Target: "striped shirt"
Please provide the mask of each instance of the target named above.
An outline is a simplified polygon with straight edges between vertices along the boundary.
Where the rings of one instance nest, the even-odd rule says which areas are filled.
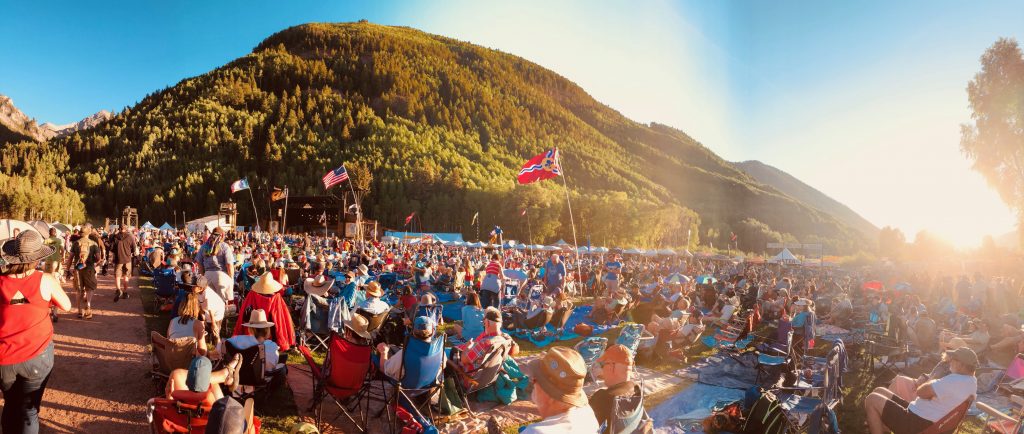
[[[490,261],[486,267],[485,272],[486,274],[501,275],[501,265],[496,261]]]

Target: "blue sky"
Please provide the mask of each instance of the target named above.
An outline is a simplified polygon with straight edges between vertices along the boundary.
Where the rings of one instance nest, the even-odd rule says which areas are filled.
[[[757,159],[777,166],[848,205],[878,225],[895,225],[912,235],[925,228],[962,245],[977,244],[984,233],[1000,234],[1013,229],[1013,215],[958,152],[959,124],[970,119],[964,88],[978,68],[978,56],[1001,35],[1024,41],[1024,0],[979,2],[937,1],[889,2],[733,1],[529,1],[506,2],[452,1],[288,1],[60,2],[42,3],[3,1],[0,23],[8,39],[0,48],[0,92],[12,97],[18,107],[41,122],[70,123],[101,109],[120,110],[154,91],[216,67],[249,52],[260,40],[287,26],[314,21],[353,21],[364,18],[377,23],[409,26],[511,52],[552,69],[581,85],[599,100],[640,122],[656,121],[681,128],[729,160]]]

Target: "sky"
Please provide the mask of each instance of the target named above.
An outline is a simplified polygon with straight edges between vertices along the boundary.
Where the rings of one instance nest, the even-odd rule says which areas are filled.
[[[520,55],[573,80],[600,101],[641,122],[659,122],[680,128],[731,162],[754,159],[779,167],[853,209],[878,226],[890,225],[902,229],[910,240],[919,230],[928,230],[963,246],[977,245],[985,234],[1001,235],[1014,229],[1014,215],[959,152],[959,125],[971,118],[964,87],[980,68],[978,58],[999,36],[1024,40],[1024,0],[976,2],[940,0],[895,2],[731,1],[541,1],[491,2],[469,1],[287,1],[61,2],[37,3],[0,0],[0,24],[8,38],[0,47],[0,93],[10,96],[22,111],[41,122],[70,123],[102,109],[117,111],[142,99],[145,95],[243,56],[271,33],[300,23],[368,20],[382,24],[408,26]]]

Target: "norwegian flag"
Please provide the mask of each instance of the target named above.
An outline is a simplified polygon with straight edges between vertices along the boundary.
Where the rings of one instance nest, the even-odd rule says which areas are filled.
[[[736,242],[735,241],[737,240],[737,236],[736,234],[731,232],[730,235],[730,241]]]
[[[404,224],[407,226],[410,224],[415,214],[415,212],[413,212],[408,216],[406,217],[405,222]]]
[[[521,170],[518,175],[517,178],[519,184],[526,184],[542,180],[550,179],[558,176],[562,174],[558,158],[558,151],[556,147],[532,158],[523,165]]]
[[[335,185],[339,184],[350,178],[343,164],[338,168],[331,171],[324,175],[322,179],[325,189],[328,189]]]

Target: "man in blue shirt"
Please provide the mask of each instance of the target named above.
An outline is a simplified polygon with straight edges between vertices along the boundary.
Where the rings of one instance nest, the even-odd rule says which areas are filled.
[[[553,296],[554,295],[561,292],[563,288],[566,272],[565,264],[561,262],[560,256],[556,253],[551,256],[549,260],[545,265],[545,273],[544,277],[545,289],[545,293]]]
[[[355,307],[356,284],[353,280],[354,274],[352,271],[348,271],[345,275],[340,294],[349,308]]]
[[[606,290],[606,295],[610,296],[618,291],[619,285],[619,275],[621,272],[622,264],[620,261],[620,255],[616,254],[613,257],[612,261],[607,262],[604,267],[605,274],[604,272],[603,280]]]

